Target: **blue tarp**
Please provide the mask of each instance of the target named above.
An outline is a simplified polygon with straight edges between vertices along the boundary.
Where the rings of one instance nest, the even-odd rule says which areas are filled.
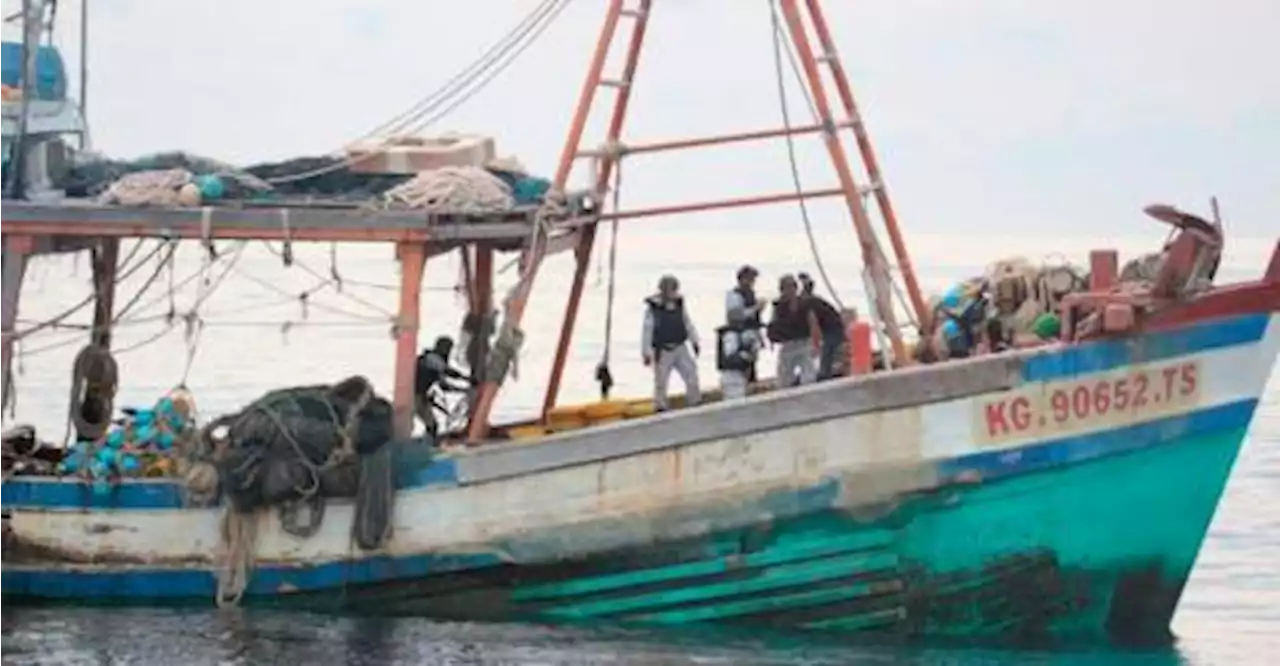
[[[36,75],[34,97],[41,100],[58,101],[66,99],[67,87],[65,66],[59,51],[56,47],[46,45],[38,47],[36,55]],[[6,41],[2,45],[2,80],[4,85],[20,89],[22,83],[22,43]]]

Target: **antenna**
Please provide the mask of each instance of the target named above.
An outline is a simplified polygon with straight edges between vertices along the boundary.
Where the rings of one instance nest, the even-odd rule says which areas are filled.
[[[80,57],[79,67],[80,71],[79,96],[81,117],[85,124],[85,131],[80,132],[80,149],[85,150],[88,145],[87,85],[88,81],[88,36],[89,14],[89,0],[80,0]]]

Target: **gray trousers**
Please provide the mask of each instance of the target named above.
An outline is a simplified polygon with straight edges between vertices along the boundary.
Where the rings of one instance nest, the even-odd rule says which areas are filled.
[[[696,361],[687,343],[673,349],[660,351],[654,365],[654,402],[656,410],[664,410],[668,408],[667,392],[671,374],[673,370],[678,373],[686,388],[686,406],[693,406],[699,404],[701,400],[698,372]]]
[[[815,361],[811,347],[811,341],[807,338],[795,340],[789,340],[781,343],[778,349],[777,358],[777,383],[779,388],[784,388],[801,384],[809,384],[816,381],[816,373]]]
[[[728,400],[746,397],[749,380],[746,372],[735,370],[723,370],[720,374],[721,389],[723,395],[723,399]]]

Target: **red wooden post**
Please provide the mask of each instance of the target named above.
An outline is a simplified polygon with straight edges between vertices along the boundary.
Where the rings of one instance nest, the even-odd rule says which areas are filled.
[[[425,265],[426,248],[423,243],[397,243],[397,257],[400,263],[399,308],[396,329],[396,347],[394,395],[393,399],[395,435],[399,438],[407,438],[412,434],[414,417],[416,364],[420,315],[421,284]]]

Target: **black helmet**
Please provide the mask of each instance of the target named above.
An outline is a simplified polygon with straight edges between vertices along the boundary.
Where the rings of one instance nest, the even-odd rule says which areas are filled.
[[[452,351],[454,346],[454,342],[450,336],[441,336],[436,339],[433,348],[433,350],[447,358]]]
[[[739,281],[752,277],[756,277],[759,275],[759,271],[754,267],[750,265],[743,265],[737,272],[736,276]]]

